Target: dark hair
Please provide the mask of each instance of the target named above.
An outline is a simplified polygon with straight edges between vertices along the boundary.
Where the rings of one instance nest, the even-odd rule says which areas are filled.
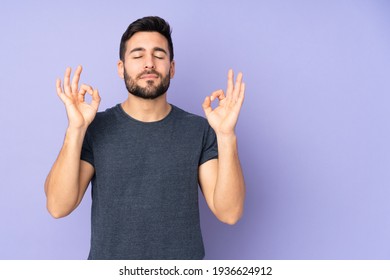
[[[126,48],[126,42],[137,32],[157,32],[164,36],[167,39],[170,56],[170,61],[172,61],[174,56],[172,39],[171,36],[171,29],[169,24],[163,19],[159,17],[155,16],[147,16],[149,17],[144,17],[137,20],[130,24],[125,32],[122,36],[120,44],[120,50],[119,54],[120,60],[124,61],[124,59]]]

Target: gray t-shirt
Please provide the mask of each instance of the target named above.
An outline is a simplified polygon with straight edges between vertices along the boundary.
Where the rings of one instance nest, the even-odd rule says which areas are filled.
[[[204,249],[200,227],[198,203],[198,167],[205,162],[218,156],[216,137],[214,132],[205,118],[188,113],[172,105],[172,110],[163,120],[148,123],[137,121],[124,112],[120,104],[103,112],[98,113],[87,131],[84,141],[81,158],[94,166],[95,174],[92,180],[92,196],[91,247],[88,259],[203,259]]]

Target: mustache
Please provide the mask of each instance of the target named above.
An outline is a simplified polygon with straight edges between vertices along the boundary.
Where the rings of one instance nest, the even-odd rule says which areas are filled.
[[[153,70],[146,70],[141,73],[137,75],[137,78],[139,78],[143,75],[147,75],[152,74],[156,75],[160,77],[162,77],[162,75],[158,72],[157,71],[152,69]]]

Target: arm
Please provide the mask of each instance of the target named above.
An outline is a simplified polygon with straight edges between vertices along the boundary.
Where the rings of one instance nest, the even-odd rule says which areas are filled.
[[[80,65],[76,70],[71,84],[70,79],[71,70],[67,67],[64,78],[64,88],[61,87],[61,81],[58,79],[56,83],[57,93],[60,98],[65,105],[68,118],[68,126],[62,148],[52,168],[47,177],[45,184],[45,191],[47,199],[47,208],[51,215],[56,218],[64,217],[73,211],[79,204],[94,173],[94,169],[92,165],[84,161],[80,160],[82,145],[87,128],[94,118],[98,109],[100,98],[97,90],[95,90],[90,86],[82,84],[79,89],[78,85],[82,69]],[[86,103],[84,98],[86,93],[91,94],[92,98],[91,104]]]
[[[209,161],[203,164],[199,168],[199,182],[207,203],[213,213],[223,222],[230,224],[236,223],[240,218],[243,212],[245,193],[245,185],[238,154],[236,134],[234,130],[244,98],[245,85],[242,81],[242,74],[239,72],[235,85],[233,85],[233,72],[231,69],[228,74],[228,83],[225,97],[223,90],[214,91],[211,96],[206,97],[202,105],[209,123],[216,133],[218,146],[218,159]],[[212,110],[211,102],[218,97],[219,106]]]

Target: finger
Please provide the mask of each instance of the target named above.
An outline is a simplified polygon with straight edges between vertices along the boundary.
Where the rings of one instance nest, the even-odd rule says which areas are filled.
[[[83,66],[79,65],[76,70],[73,77],[71,87],[72,92],[77,92],[78,90],[78,84],[80,79],[80,75],[82,71],[82,67]]]
[[[99,106],[101,99],[97,89],[95,89],[94,91],[93,89],[92,95],[92,99],[91,106],[93,107],[97,110]]]
[[[70,78],[71,72],[71,68],[69,67],[67,67],[65,72],[64,79],[64,90],[67,95],[71,95]]]
[[[245,83],[242,83],[241,86],[239,95],[237,100],[237,104],[239,107],[239,109],[242,105],[244,100],[245,94]]]
[[[66,100],[66,95],[65,95],[61,86],[61,81],[60,79],[56,79],[56,88],[57,94],[64,103]]]
[[[82,84],[80,87],[80,89],[78,93],[84,95],[88,92],[88,94],[89,92],[92,96],[93,90],[92,86],[86,84]]]
[[[63,94],[63,91],[61,85],[61,81],[58,77],[56,80],[56,90],[58,95]]]
[[[85,100],[85,94],[88,92],[91,96],[93,93],[93,89],[90,85],[82,84],[78,93],[78,98],[79,102],[84,102]]]
[[[242,72],[238,73],[236,80],[235,86],[233,92],[233,96],[232,96],[234,101],[237,101],[240,93],[241,93],[241,89],[242,81],[243,74],[241,73]]]
[[[233,84],[234,74],[232,69],[229,69],[228,73],[228,77],[226,93],[226,97],[230,97],[231,94],[233,90]]]
[[[210,97],[211,101],[211,102],[215,100],[217,97],[219,100],[223,100],[225,97],[223,90],[216,90],[218,91],[214,91],[211,95]]]
[[[210,113],[212,112],[211,104],[211,100],[209,96],[207,96],[204,101],[202,105],[202,107],[204,111],[206,116]]]

